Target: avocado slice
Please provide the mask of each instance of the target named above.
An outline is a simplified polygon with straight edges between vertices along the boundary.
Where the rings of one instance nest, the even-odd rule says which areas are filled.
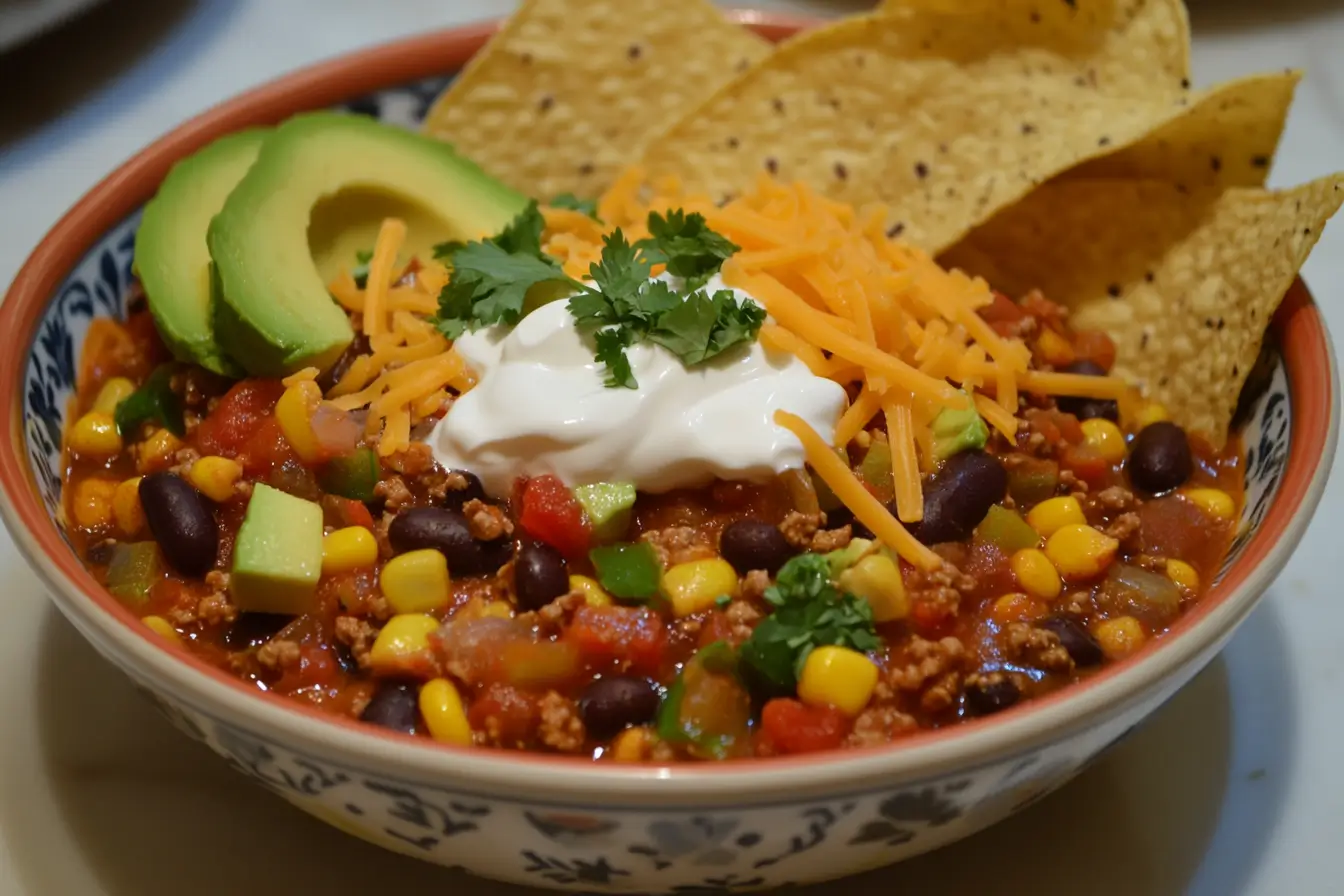
[[[313,610],[315,593],[321,573],[323,548],[323,514],[320,506],[258,482],[250,498],[243,522],[236,536],[229,590],[239,611],[297,615]]]
[[[934,419],[931,426],[933,437],[933,452],[937,460],[944,460],[953,455],[964,451],[983,448],[987,442],[989,433],[986,425],[973,404],[964,409],[943,408]]]
[[[173,166],[154,197],[145,207],[134,245],[134,263],[158,330],[175,357],[225,375],[235,375],[240,371],[220,349],[214,335],[210,265],[206,234],[212,217],[222,208],[229,193],[240,182],[257,157],[268,132],[261,128],[224,136]]]
[[[424,255],[432,244],[446,240],[470,240],[496,233],[526,207],[526,198],[493,179],[447,144],[361,116],[330,112],[299,115],[278,126],[264,145],[258,159],[209,226],[208,241],[217,274],[216,336],[226,352],[255,376],[283,376],[310,365],[324,369],[336,360],[354,336],[346,313],[329,296],[325,283],[341,266],[350,266],[357,250],[371,248],[381,220],[392,214],[406,221],[410,238],[402,253]]]

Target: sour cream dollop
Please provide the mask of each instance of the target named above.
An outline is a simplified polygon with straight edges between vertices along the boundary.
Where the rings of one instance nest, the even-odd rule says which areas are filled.
[[[664,348],[646,342],[626,349],[639,388],[606,388],[602,366],[593,360],[593,348],[580,333],[563,299],[534,310],[512,329],[496,327],[463,335],[454,346],[478,377],[478,385],[457,400],[432,433],[429,444],[441,466],[475,472],[490,493],[506,494],[516,477],[555,474],[570,486],[605,481],[630,481],[647,493],[703,485],[715,479],[760,481],[805,464],[802,446],[792,434],[772,422],[779,409],[796,414],[829,440],[847,399],[843,389],[833,381],[816,376],[795,356],[769,351],[756,341],[691,369]],[[706,286],[710,291],[727,288],[717,276]]]

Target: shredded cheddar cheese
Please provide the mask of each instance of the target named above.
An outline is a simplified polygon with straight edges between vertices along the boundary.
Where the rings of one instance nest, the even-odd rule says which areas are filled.
[[[857,208],[822,197],[803,184],[785,184],[763,174],[749,192],[725,203],[686,194],[675,177],[649,183],[640,168],[624,172],[597,202],[597,219],[572,209],[544,207],[543,249],[573,278],[582,279],[601,258],[603,236],[619,226],[631,244],[647,236],[649,212],[678,208],[702,214],[710,226],[741,248],[722,267],[723,282],[749,293],[770,315],[758,338],[770,350],[797,356],[813,373],[845,385],[854,397],[829,442],[799,418],[780,412],[775,421],[799,438],[814,471],[864,524],[909,562],[923,569],[935,568],[940,561],[901,525],[922,519],[922,475],[933,468],[931,421],[943,408],[966,408],[967,394],[980,415],[1008,440],[1016,437],[1020,392],[1124,399],[1129,388],[1118,379],[1031,371],[1029,348],[1019,339],[1001,336],[978,312],[995,299],[984,280],[941,267],[933,257],[885,233],[886,209]],[[441,263],[419,261],[412,276],[396,274],[397,257],[406,239],[405,223],[391,218],[381,226],[363,289],[344,271],[328,285],[335,300],[359,320],[370,349],[351,362],[326,397],[340,410],[368,409],[367,430],[384,456],[406,448],[414,425],[435,416],[457,395],[475,385],[471,372],[430,320],[451,274]],[[889,512],[851,470],[842,450],[881,416],[891,448],[896,514]]]

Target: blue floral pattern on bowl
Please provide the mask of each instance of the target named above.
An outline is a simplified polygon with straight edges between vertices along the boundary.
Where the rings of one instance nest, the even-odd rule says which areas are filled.
[[[1009,756],[957,774],[910,782],[871,781],[863,790],[820,800],[799,799],[784,792],[761,804],[644,809],[604,805],[551,804],[524,794],[478,793],[433,781],[390,778],[385,769],[349,767],[330,757],[305,754],[230,719],[220,718],[149,681],[136,682],[176,728],[219,753],[237,770],[307,812],[350,834],[400,853],[518,883],[577,891],[694,894],[782,888],[883,866],[959,839],[1028,805],[1069,780],[1194,675],[1213,654],[1212,649],[1136,705],[1024,755]],[[125,318],[132,279],[131,266],[138,211],[106,234],[69,275],[41,319],[25,370],[23,424],[27,454],[42,499],[54,519],[61,520],[60,439],[74,387],[77,359],[91,320],[97,317]],[[1247,448],[1245,509],[1232,554],[1234,558],[1263,519],[1285,473],[1292,410],[1285,369],[1275,354],[1266,390],[1254,402],[1241,432]],[[346,109],[412,127],[450,79],[442,76],[347,102]]]

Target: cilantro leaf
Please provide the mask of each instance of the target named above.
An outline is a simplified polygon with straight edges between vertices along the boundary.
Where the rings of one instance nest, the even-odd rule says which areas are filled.
[[[572,284],[557,263],[542,252],[540,243],[545,221],[533,202],[496,236],[481,241],[444,243],[435,247],[435,257],[448,261],[452,269],[450,280],[440,293],[437,327],[447,338],[456,339],[466,332],[495,324],[515,325],[522,316],[528,291],[537,284]]]
[[[137,438],[141,425],[148,422],[161,425],[174,435],[181,437],[185,434],[184,412],[181,398],[173,391],[171,381],[178,366],[170,362],[158,366],[138,389],[116,406],[114,413],[114,421],[120,435],[127,440]]]
[[[765,317],[764,309],[752,301],[738,302],[730,290],[718,290],[711,299],[702,289],[693,293],[679,306],[662,315],[648,338],[673,352],[688,366],[698,365],[736,346],[754,340]]]
[[[758,625],[741,649],[741,659],[771,690],[782,692],[792,692],[809,653],[818,646],[837,645],[864,652],[880,648],[881,641],[876,632],[871,607],[866,601],[852,594],[841,592],[831,581],[829,564],[823,555],[808,553],[792,558],[778,573],[775,584],[766,590],[764,598],[775,607],[775,611]]]
[[[647,224],[651,236],[637,244],[653,264],[666,263],[668,273],[685,280],[687,289],[700,289],[719,269],[724,261],[740,248],[709,227],[703,215],[696,213],[686,214],[683,209],[669,210],[665,217],[655,212],[650,212]]]
[[[650,261],[629,244],[621,230],[617,229],[605,236],[601,261],[590,266],[590,275],[598,291],[604,296],[614,309],[624,312],[628,310],[635,297],[648,282],[651,265]]]
[[[593,199],[581,199],[571,192],[566,192],[553,197],[549,203],[550,207],[569,209],[581,212],[596,221],[601,222],[597,214],[597,201]]]
[[[595,360],[606,367],[607,374],[604,382],[607,387],[637,388],[637,383],[625,350],[628,345],[629,331],[616,328],[602,329],[593,335],[596,345]]]

